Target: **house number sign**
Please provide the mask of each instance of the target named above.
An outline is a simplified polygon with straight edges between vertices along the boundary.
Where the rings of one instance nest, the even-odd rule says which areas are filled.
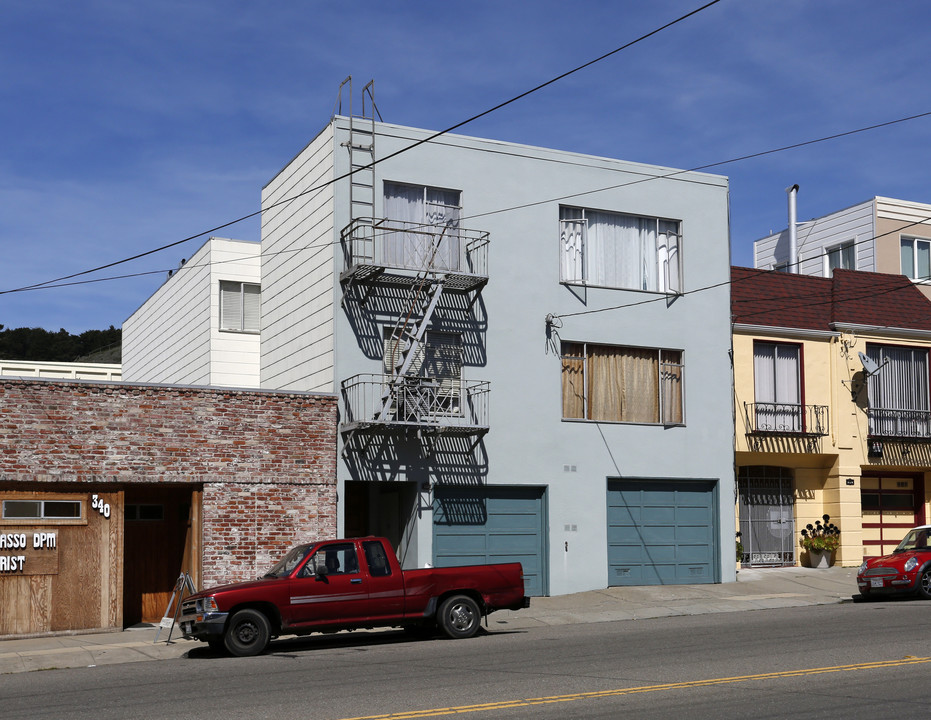
[[[103,501],[97,494],[92,494],[92,509],[96,510],[106,518],[110,518],[110,504]]]

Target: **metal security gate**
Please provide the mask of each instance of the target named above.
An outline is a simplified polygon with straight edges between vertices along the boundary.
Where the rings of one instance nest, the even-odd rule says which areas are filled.
[[[608,586],[695,584],[714,583],[719,576],[716,547],[716,483],[711,481],[644,480],[616,480],[608,482],[607,499]]]
[[[503,487],[475,489],[438,488],[434,492],[433,558],[435,567],[446,567],[488,563],[521,562],[524,574],[526,595],[541,596],[547,594],[545,552],[545,496],[543,488]]]
[[[794,480],[792,470],[788,468],[765,466],[747,466],[738,470],[739,522],[743,551],[741,562],[751,567],[778,567],[795,565],[794,498]]]

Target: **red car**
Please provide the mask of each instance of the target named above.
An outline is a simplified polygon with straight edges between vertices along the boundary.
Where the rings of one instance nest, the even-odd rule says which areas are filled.
[[[914,593],[925,599],[931,599],[931,549],[928,542],[931,531],[931,525],[923,525],[910,530],[891,555],[865,560],[858,569],[857,582],[861,596],[868,597]]]

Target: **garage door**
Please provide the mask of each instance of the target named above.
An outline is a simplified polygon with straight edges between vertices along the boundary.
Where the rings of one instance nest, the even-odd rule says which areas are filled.
[[[713,583],[716,579],[715,483],[708,481],[609,481],[607,502],[609,586]]]
[[[491,563],[520,562],[523,567],[526,594],[533,596],[545,595],[547,590],[545,573],[544,488],[498,488],[477,489],[436,488],[434,495],[433,557],[435,566],[444,567]]]

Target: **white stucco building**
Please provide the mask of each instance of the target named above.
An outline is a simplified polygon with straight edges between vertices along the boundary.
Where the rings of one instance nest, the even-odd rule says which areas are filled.
[[[340,392],[339,523],[341,535],[387,535],[406,567],[521,560],[530,594],[563,594],[615,585],[717,582],[734,580],[734,494],[730,348],[728,186],[724,177],[464,136],[445,135],[426,142],[429,131],[338,115],[267,184],[262,193],[262,246],[212,239],[124,324],[124,375],[128,381],[260,386],[269,389]],[[222,294],[231,282],[261,286],[260,331],[224,328]],[[239,262],[220,262],[239,252]]]

